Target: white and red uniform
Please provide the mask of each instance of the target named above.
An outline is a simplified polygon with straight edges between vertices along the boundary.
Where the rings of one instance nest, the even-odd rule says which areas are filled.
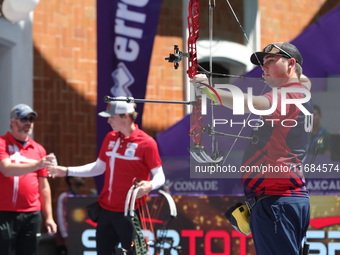
[[[109,211],[124,212],[124,206],[127,193],[130,187],[132,186],[134,177],[140,180],[150,180],[150,170],[157,167],[160,167],[162,163],[158,151],[157,145],[154,139],[141,130],[135,125],[136,128],[129,137],[124,137],[119,133],[112,131],[107,134],[103,142],[98,158],[106,163],[105,177],[104,185],[98,201],[101,207]]]
[[[47,169],[45,168],[20,176],[10,177],[6,177],[0,172],[0,184],[1,182],[0,191],[0,211],[30,212],[42,210],[39,198],[39,185],[38,176],[47,177]],[[35,162],[46,156],[46,150],[39,144],[30,138],[24,146],[19,142],[8,132],[6,134],[0,137],[0,160],[7,158],[10,158],[13,163],[26,163]]]

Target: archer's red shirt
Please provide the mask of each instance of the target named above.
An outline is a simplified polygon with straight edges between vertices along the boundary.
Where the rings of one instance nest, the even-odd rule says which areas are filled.
[[[125,199],[129,189],[133,184],[134,177],[140,180],[150,180],[150,170],[157,167],[161,166],[162,163],[159,154],[156,142],[153,138],[141,130],[135,124],[136,128],[129,137],[124,137],[119,133],[112,131],[107,134],[104,140],[99,154],[99,158],[106,163],[106,168],[105,172],[104,185],[98,201],[101,206],[102,207],[107,210],[119,212],[124,212]]]
[[[39,190],[39,184],[38,177],[47,177],[47,169],[46,168],[27,174],[20,176],[6,177],[0,172],[0,211],[8,211],[23,212],[40,211],[41,209]],[[33,140],[29,138],[28,142],[24,146],[19,142],[8,132],[6,134],[0,137],[0,160],[7,158],[10,158],[13,163],[26,163],[35,162],[46,156],[46,152],[44,148]]]

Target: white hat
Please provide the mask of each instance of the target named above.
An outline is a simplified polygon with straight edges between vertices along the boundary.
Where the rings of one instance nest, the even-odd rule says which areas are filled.
[[[105,117],[109,117],[113,115],[120,114],[131,113],[135,112],[134,104],[132,103],[128,103],[125,101],[111,101],[111,102],[107,104],[107,106],[106,111],[103,111],[97,114],[100,116]],[[117,97],[117,99],[126,99],[126,97]]]
[[[10,116],[11,119],[22,118],[26,117],[29,114],[33,114],[34,116],[38,116],[38,114],[29,106],[25,104],[19,104],[15,106],[14,106],[11,111]]]

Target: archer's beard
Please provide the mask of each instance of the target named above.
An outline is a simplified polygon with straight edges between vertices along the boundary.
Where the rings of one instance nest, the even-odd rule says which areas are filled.
[[[33,127],[28,127],[30,128],[24,127],[20,129],[19,128],[18,132],[23,135],[27,136],[31,136],[33,132]]]

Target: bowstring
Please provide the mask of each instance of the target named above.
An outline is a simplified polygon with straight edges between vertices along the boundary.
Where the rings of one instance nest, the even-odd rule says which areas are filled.
[[[263,78],[252,77],[248,77],[243,75],[236,75],[220,73],[211,72],[207,70],[200,65],[198,63],[198,67],[201,71],[201,73],[203,73],[207,75],[217,76],[224,77],[238,78],[249,79],[259,80],[263,80]]]
[[[157,196],[152,199],[153,203],[152,201],[151,207],[152,209],[151,214],[149,207],[147,203],[145,203],[147,210],[149,210],[149,215],[144,217],[148,217],[149,221],[149,228],[146,227],[145,229],[150,229],[154,235],[154,254],[160,254],[159,252],[163,249],[167,249],[163,246],[166,242],[165,238],[166,239],[168,231],[168,226],[171,220],[171,206],[169,202],[165,196],[161,193],[159,192]],[[165,204],[168,204],[169,210],[168,214],[166,213],[165,212],[166,216],[162,215],[162,209]],[[156,228],[156,224],[161,224],[161,227]],[[170,192],[165,189],[165,192],[169,193]],[[159,220],[154,222],[152,220]],[[169,249],[174,248],[173,246]]]
[[[147,230],[148,228],[153,234],[156,240],[156,234],[154,230],[154,227],[151,221],[152,220],[150,210],[146,200],[146,198],[145,196],[140,199],[141,204],[140,208],[142,208],[142,216],[144,220],[142,222],[143,229]],[[147,220],[148,218],[149,222],[145,221],[146,218]]]
[[[229,1],[230,0],[226,0],[227,3],[235,19],[243,33],[244,37],[245,37],[247,42],[255,56],[258,62],[261,67],[263,66],[257,55],[255,50],[248,37],[245,31],[236,14]],[[235,138],[231,146],[222,163],[223,166],[225,162],[229,156],[236,143],[238,139],[239,138]],[[238,136],[240,136],[245,126],[246,125],[243,125],[237,135]],[[245,123],[247,123],[252,113],[249,113],[247,116]],[[266,82],[260,94],[264,94],[263,93],[267,86]]]
[[[229,1],[230,0],[225,0],[227,3],[235,19],[243,33],[243,34],[246,39],[248,44],[251,48],[252,50],[255,54],[257,60],[260,65],[261,67],[262,65],[262,64],[257,55],[255,50],[254,49],[253,45],[251,44],[249,39],[245,31],[236,14]]]
[[[153,200],[153,202],[151,206],[152,208],[152,214],[150,219],[156,219],[162,221],[164,220],[160,218],[161,214],[162,207],[164,206],[164,200],[160,194],[158,194]],[[164,239],[166,235],[165,230],[166,227],[163,222],[162,225],[162,229],[161,227],[159,233],[154,232],[155,239],[154,244],[154,253],[158,255],[157,250],[163,246],[164,244],[163,238]],[[153,224],[153,231],[155,231],[157,229],[155,225],[158,223],[156,222],[154,223],[150,222],[150,224]]]
[[[208,24],[209,30],[209,71],[205,70],[204,68],[199,65],[198,66],[204,73],[209,74],[209,83],[213,86],[212,78],[214,74],[212,68],[212,53],[213,31],[213,17],[215,6],[216,8],[215,0],[209,0],[209,26]],[[229,1],[227,0],[226,1],[235,19],[243,33],[243,34],[251,48],[254,53],[254,50],[247,35],[236,14]],[[219,153],[218,150],[218,139],[213,134],[212,139],[212,155],[217,157]],[[223,166],[225,162],[229,156],[238,139],[239,138],[235,138],[232,144],[223,161],[221,162]],[[211,105],[211,111],[212,121],[214,118],[214,105]],[[233,75],[217,74],[215,75],[230,77],[237,77]],[[243,125],[237,135],[240,136],[244,128]],[[246,119],[246,122],[250,119],[251,113],[249,113]],[[262,67],[262,65],[255,52],[255,54],[256,58]],[[236,76],[239,78],[246,78],[243,76]],[[261,92],[261,95],[264,90],[266,86],[265,85]],[[213,131],[213,127],[211,127]]]
[[[212,65],[213,61],[212,60],[212,52],[213,32],[213,19],[214,11],[216,4],[215,5],[215,0],[209,0],[209,55],[209,81],[210,83],[213,87],[212,76],[213,78],[212,71],[213,73]],[[217,158],[219,153],[218,152],[218,138],[217,140],[216,136],[212,136],[212,156]],[[211,108],[211,113],[212,121],[214,118],[214,106],[212,103]],[[211,127],[212,129],[214,128],[212,127]]]

